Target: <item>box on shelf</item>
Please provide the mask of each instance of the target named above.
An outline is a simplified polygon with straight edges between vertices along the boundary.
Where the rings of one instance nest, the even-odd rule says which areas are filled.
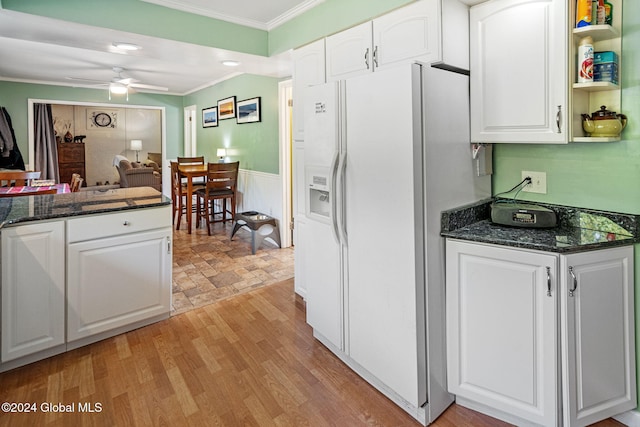
[[[594,64],[612,62],[617,64],[618,62],[618,58],[617,54],[613,51],[601,51],[599,52],[594,52]]]
[[[594,81],[599,82],[610,82],[618,85],[618,58],[616,53],[612,51],[604,51],[602,52],[594,52],[594,72],[593,70]]]

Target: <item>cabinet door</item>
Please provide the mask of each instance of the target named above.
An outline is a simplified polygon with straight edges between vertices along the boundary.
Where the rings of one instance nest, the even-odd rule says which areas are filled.
[[[557,257],[548,254],[448,240],[446,244],[446,288],[448,376],[449,392],[455,394],[460,403],[468,399],[498,411],[489,414],[519,424],[523,420],[545,426],[555,425],[558,407],[556,382],[557,376],[557,288],[556,283]]]
[[[310,85],[320,84],[325,82],[325,41],[322,39],[298,49],[293,52],[293,136],[294,140],[304,140],[304,89]]]
[[[568,35],[565,0],[494,0],[470,8],[470,36],[471,142],[519,142],[566,143],[569,139],[567,129],[569,121],[567,109],[568,85],[567,72],[567,51]]]
[[[371,21],[362,24],[333,35],[326,38],[326,74],[327,82],[339,80],[373,71],[372,25]]]
[[[440,7],[440,0],[421,0],[377,18],[373,22],[373,61],[376,68],[387,66],[401,62],[418,61],[429,63],[440,61],[441,57],[440,18],[441,14]]]
[[[561,301],[564,314],[562,318],[563,387],[565,391],[565,425],[585,426],[636,407],[636,379],[635,368],[633,246],[589,252],[562,257],[561,264],[563,279]]]
[[[1,354],[3,362],[14,359],[65,343],[65,257],[64,222],[60,221],[10,227],[2,230],[1,234],[2,266],[2,349]]]
[[[68,306],[67,341],[69,342],[160,315],[169,314],[171,306],[171,251],[170,246],[171,228],[129,234],[116,237],[91,240],[68,245],[68,281],[67,290]]]

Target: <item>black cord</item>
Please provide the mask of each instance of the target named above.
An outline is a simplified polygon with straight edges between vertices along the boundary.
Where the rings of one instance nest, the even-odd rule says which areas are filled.
[[[515,202],[515,199],[520,192],[524,186],[522,185],[526,182],[527,184],[531,183],[531,178],[529,177],[525,177],[524,179],[515,186],[509,190],[504,192],[499,193],[493,196],[496,198],[499,196],[510,193],[517,189],[518,189],[518,191],[512,200],[506,200],[501,202],[506,203],[511,203]],[[499,202],[501,201],[497,201],[495,202]]]

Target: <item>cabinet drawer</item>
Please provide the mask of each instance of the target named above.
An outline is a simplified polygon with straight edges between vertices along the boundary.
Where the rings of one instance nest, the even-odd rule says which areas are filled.
[[[68,220],[68,243],[76,242],[119,235],[166,227],[171,225],[171,206],[148,209],[134,209],[115,213],[99,215],[94,215]]]
[[[85,162],[85,148],[84,144],[76,143],[58,143],[58,151],[59,163],[80,162]]]

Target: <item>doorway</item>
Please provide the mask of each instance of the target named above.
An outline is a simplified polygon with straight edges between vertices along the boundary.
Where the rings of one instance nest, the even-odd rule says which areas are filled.
[[[123,110],[124,114],[118,119],[126,128],[126,117],[129,112],[136,116],[136,111],[144,115],[145,111],[159,111],[159,131],[157,136],[163,164],[166,164],[166,112],[165,107],[160,107],[137,105],[68,101],[40,99],[28,99],[28,142],[29,164],[26,165],[27,169],[33,169],[35,156],[34,113],[34,104],[38,103],[78,107],[84,108],[88,111],[82,114],[77,124],[84,134],[89,134],[91,130],[90,117],[94,110],[116,111]],[[137,153],[131,151],[127,141],[136,136],[134,129],[123,129],[119,138],[122,143],[120,148],[121,152],[111,152],[104,159],[102,154],[98,163],[101,167],[105,165],[110,173],[116,173],[113,164],[113,155],[118,154],[125,154],[134,158]],[[170,195],[170,180],[163,178],[162,183],[163,194]],[[114,127],[109,132],[107,136],[115,134],[118,128]],[[100,131],[94,130],[95,135],[99,135]],[[79,133],[75,128],[73,133]],[[155,148],[149,151],[157,152]],[[135,120],[131,116],[130,121]]]
[[[282,187],[282,213],[281,235],[282,247],[291,247],[293,240],[293,201],[292,197],[293,193],[292,162],[292,112],[293,92],[292,81],[288,80],[279,83],[279,119],[280,157],[280,172]]]
[[[192,105],[184,108],[184,157],[191,157],[196,156],[197,150],[196,127],[196,105]]]

